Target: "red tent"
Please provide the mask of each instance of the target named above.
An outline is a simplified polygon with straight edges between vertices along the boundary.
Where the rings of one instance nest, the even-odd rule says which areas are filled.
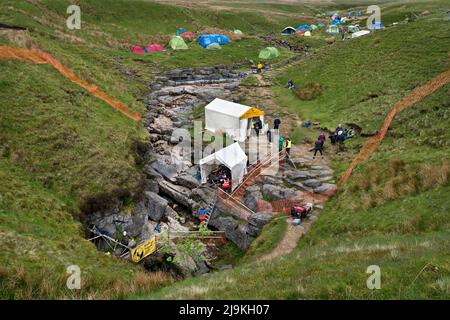
[[[148,45],[146,49],[147,49],[148,52],[155,52],[164,51],[164,47],[162,45],[158,44],[152,44]]]
[[[300,35],[305,33],[307,31],[305,30],[300,30],[296,31],[297,32],[295,33]]]
[[[194,36],[195,35],[191,32],[185,32],[179,35],[182,37],[185,38],[193,38]]]
[[[145,52],[145,51],[141,46],[137,45],[136,45],[132,48],[131,52],[132,50],[132,53],[137,54],[144,54]]]

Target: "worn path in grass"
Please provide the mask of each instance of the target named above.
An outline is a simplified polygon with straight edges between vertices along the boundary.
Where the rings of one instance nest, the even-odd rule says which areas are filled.
[[[94,96],[102,100],[116,110],[135,121],[139,121],[142,116],[129,110],[127,106],[113,97],[109,95],[95,85],[94,84],[90,84],[81,79],[70,69],[63,65],[63,64],[46,52],[21,48],[6,46],[0,46],[0,59],[8,59],[24,61],[28,61],[37,64],[49,64],[64,76],[73,82],[84,88]]]
[[[272,129],[273,120],[277,118],[281,120],[280,134],[286,138],[292,133],[293,129],[301,125],[301,120],[298,114],[292,114],[280,108],[274,101],[273,91],[270,89],[271,83],[270,79],[276,74],[286,68],[286,66],[281,67],[269,69],[263,75],[257,74],[258,85],[245,88],[241,90],[245,95],[251,105],[256,105],[262,108],[266,113],[265,117]],[[289,253],[296,247],[299,240],[310,228],[312,223],[317,219],[318,214],[318,210],[316,210],[314,218],[306,221],[302,222],[302,226],[295,226],[292,224],[293,220],[289,215],[287,219],[288,226],[281,240],[273,250],[266,254],[258,258],[257,262],[269,260],[282,256]],[[306,165],[318,165],[323,166],[325,171],[329,169],[327,160],[322,160],[320,156],[313,160],[309,145],[305,144],[299,144],[292,147],[291,152],[291,157],[296,158],[296,157],[309,158],[310,160]],[[309,193],[305,193],[305,201],[315,203],[324,203],[328,197],[320,194]]]
[[[416,88],[394,105],[386,118],[382,127],[378,134],[372,137],[367,141],[358,154],[353,160],[350,165],[340,179],[339,184],[340,185],[346,182],[352,173],[353,169],[359,164],[369,158],[369,157],[376,149],[380,145],[386,134],[392,121],[397,113],[415,104],[445,85],[450,82],[450,70],[449,70],[440,74],[423,85]]]

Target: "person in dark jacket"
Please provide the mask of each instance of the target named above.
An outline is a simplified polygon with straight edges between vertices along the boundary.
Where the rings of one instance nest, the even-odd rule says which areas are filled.
[[[314,151],[313,159],[315,159],[315,157],[318,151],[320,152],[322,159],[324,158],[323,155],[323,149],[324,141],[322,140],[318,140],[315,142]]]
[[[318,140],[321,140],[325,142],[326,138],[325,132],[324,134],[323,132],[319,135]]]
[[[272,133],[270,129],[268,129],[266,135],[267,133],[267,138],[269,143],[271,144],[272,142]]]
[[[259,118],[255,121],[254,126],[254,128],[257,136],[259,136],[259,133],[262,128],[262,122],[260,118]]]
[[[274,120],[274,130],[279,130],[279,127],[281,123],[280,118],[279,120],[278,118]]]

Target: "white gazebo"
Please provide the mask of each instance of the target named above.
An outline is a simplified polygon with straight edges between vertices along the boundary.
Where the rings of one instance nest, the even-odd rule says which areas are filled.
[[[234,143],[200,160],[199,164],[200,166],[201,182],[206,184],[208,176],[214,168],[221,164],[225,165],[231,172],[232,191],[243,181],[244,176],[247,172],[247,156],[240,146],[238,142]]]
[[[220,132],[227,133],[229,137],[236,141],[243,142],[250,135],[251,129],[251,122],[253,118],[258,117],[260,118],[262,124],[264,124],[264,112],[256,108],[216,98],[205,107],[205,128],[206,130],[216,134]]]

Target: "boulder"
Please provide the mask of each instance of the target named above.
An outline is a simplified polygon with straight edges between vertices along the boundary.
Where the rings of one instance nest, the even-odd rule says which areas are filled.
[[[204,188],[200,187],[195,189],[194,189],[191,194],[191,199],[192,199],[197,202],[202,201],[206,204],[210,203],[215,196],[214,190],[208,188]]]
[[[269,184],[265,184],[264,186],[263,184],[262,192],[263,194],[269,201],[286,199],[295,195],[295,191],[288,189],[287,188]]]
[[[265,184],[277,185],[281,185],[283,184],[283,180],[281,178],[270,175],[263,175],[262,178],[262,183]]]
[[[314,188],[314,192],[319,193],[333,194],[336,190],[336,185],[334,184],[327,183],[323,183],[321,186]]]
[[[155,193],[159,193],[159,187],[157,182],[156,179],[147,179],[146,182],[146,186],[145,191],[150,191]]]
[[[262,213],[255,213],[250,216],[248,220],[247,233],[251,236],[255,237],[259,235],[263,227],[269,222],[271,218],[271,214],[260,212]]]
[[[254,211],[256,211],[258,207],[258,203],[262,198],[262,196],[259,185],[255,185],[248,188],[247,189],[244,198],[244,204],[249,208]]]
[[[195,178],[192,175],[185,173],[182,174],[176,177],[176,183],[180,185],[188,188],[193,189],[197,188],[200,184],[200,181]]]
[[[251,215],[250,216],[248,220],[248,223],[261,229],[269,222],[272,216],[268,213],[261,212],[259,213],[254,213]]]
[[[157,222],[161,220],[166,211],[166,209],[168,205],[168,201],[157,194],[153,192],[148,191],[144,193],[145,201],[145,206],[148,210],[147,214],[150,219]]]
[[[294,171],[287,173],[286,172],[286,176],[293,180],[304,179],[309,179],[314,177],[311,173],[310,171],[305,171],[299,170],[301,171]]]
[[[157,172],[164,177],[169,180],[174,181],[174,177],[176,176],[177,172],[177,168],[176,164],[173,164],[172,157],[168,156],[163,156],[159,155],[156,161],[152,162],[150,166]]]
[[[319,187],[322,183],[320,180],[314,179],[309,179],[304,181],[303,180],[303,184],[308,187],[315,188]]]
[[[160,192],[164,194],[172,199],[177,203],[183,206],[192,210],[195,206],[195,202],[191,198],[191,190],[187,188],[173,184],[165,180],[161,180],[157,183],[159,183]]]

